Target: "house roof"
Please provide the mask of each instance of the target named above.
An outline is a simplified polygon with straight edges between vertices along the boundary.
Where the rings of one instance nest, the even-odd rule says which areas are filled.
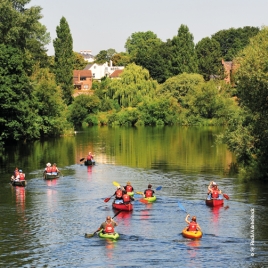
[[[92,73],[91,70],[74,70],[73,72],[73,76],[76,77],[78,77],[80,74],[80,78],[81,76],[86,77],[92,77]]]
[[[110,73],[110,78],[118,78],[123,71],[124,70],[115,70],[111,75]]]

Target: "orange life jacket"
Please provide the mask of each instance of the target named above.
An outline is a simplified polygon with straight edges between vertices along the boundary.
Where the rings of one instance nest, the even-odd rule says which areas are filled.
[[[132,192],[133,191],[133,187],[131,185],[127,185],[125,188],[127,192]]]
[[[145,192],[145,197],[147,198],[148,197],[152,197],[153,195],[153,190],[149,189],[148,188]]]
[[[217,190],[213,190],[211,194],[211,197],[214,198],[218,198],[219,196],[219,191]]]
[[[116,198],[122,198],[123,194],[122,190],[121,189],[117,189],[116,192]]]
[[[57,172],[58,170],[56,166],[52,166],[51,171],[52,172]]]
[[[197,229],[197,223],[195,221],[191,221],[188,228],[188,231],[196,231]]]
[[[105,230],[104,229],[105,233],[114,233],[114,227],[112,223],[106,223]]]
[[[124,194],[123,196],[123,200],[126,204],[126,202],[130,202],[130,196],[128,194]]]
[[[46,167],[46,169],[45,169],[47,173],[51,173],[52,172],[52,168],[50,167]]]

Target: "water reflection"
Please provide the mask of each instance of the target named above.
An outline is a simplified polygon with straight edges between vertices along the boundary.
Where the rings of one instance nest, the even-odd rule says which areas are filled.
[[[25,211],[25,199],[26,201],[25,187],[22,187],[16,186],[12,188],[16,189],[15,190],[16,195],[16,199],[17,211],[20,213],[24,213]]]

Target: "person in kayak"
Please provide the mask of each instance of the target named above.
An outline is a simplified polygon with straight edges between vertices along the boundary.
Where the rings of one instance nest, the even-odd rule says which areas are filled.
[[[94,156],[90,151],[87,156],[87,160],[93,162],[91,163],[95,163]]]
[[[126,204],[130,204],[132,200],[133,202],[135,199],[131,196],[128,194],[127,193],[127,192],[124,188],[123,193],[123,197],[122,195],[123,203]]]
[[[119,203],[123,203],[123,189],[122,191],[121,186],[117,186],[117,189],[114,194],[116,203],[118,204]]]
[[[222,198],[222,193],[220,189],[218,187],[216,183],[217,182],[211,181],[208,187],[208,197],[207,199],[215,198],[216,199],[222,199],[223,197]]]
[[[101,231],[104,233],[114,233],[115,231],[114,232],[114,227],[118,225],[110,216],[107,216],[106,219],[106,221],[101,224],[97,231],[103,230]]]
[[[53,174],[52,173],[52,170],[51,163],[47,163],[46,166],[45,171],[44,169],[44,173],[48,174],[49,175]]]
[[[134,192],[134,188],[132,186],[130,181],[128,181],[126,186],[123,188],[127,191],[125,192]]]
[[[150,184],[149,183],[148,187],[144,192],[144,196],[145,198],[149,197],[153,197],[155,192],[154,191],[153,189],[152,191],[152,185]]]
[[[56,175],[60,172],[58,168],[57,167],[56,163],[55,162],[52,166],[51,170],[52,172],[51,171],[52,175]]]
[[[186,223],[188,224],[188,228],[187,231],[201,231],[201,227],[199,225],[196,221],[196,216],[193,216],[191,220],[191,223],[188,219],[189,216],[190,218],[190,216],[188,213],[185,219]]]

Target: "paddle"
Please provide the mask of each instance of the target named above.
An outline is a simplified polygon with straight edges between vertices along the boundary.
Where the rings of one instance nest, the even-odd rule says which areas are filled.
[[[178,205],[181,209],[182,210],[188,214],[188,213],[184,207],[182,206],[180,202],[178,202]]]
[[[97,229],[94,233],[90,234],[85,233],[85,237],[87,238],[91,238],[92,237],[97,233],[99,229]],[[112,218],[112,219],[116,217],[117,215],[123,211],[124,210],[119,210]]]
[[[112,195],[112,196],[104,199],[104,202],[108,202],[115,194]]]
[[[86,158],[82,158],[81,157],[80,162],[84,160]]]
[[[113,185],[117,187],[121,185],[117,182],[115,181],[114,181],[113,180]]]
[[[229,200],[229,196],[228,195],[224,193],[223,196],[228,200]]]

